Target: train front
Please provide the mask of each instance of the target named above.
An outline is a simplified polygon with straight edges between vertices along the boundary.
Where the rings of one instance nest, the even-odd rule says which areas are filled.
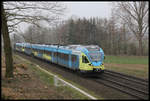
[[[104,71],[104,63],[103,65],[104,57],[104,53],[102,49],[103,48],[98,47],[100,46],[94,45],[88,45],[90,46],[85,46],[85,50],[83,55],[82,53],[82,64],[84,65],[84,69],[86,69],[86,73],[95,73],[93,74],[99,73],[103,73]]]

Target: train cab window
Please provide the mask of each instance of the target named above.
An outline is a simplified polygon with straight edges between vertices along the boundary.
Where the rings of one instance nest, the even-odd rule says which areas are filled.
[[[82,62],[85,63],[89,63],[88,58],[87,60],[86,56],[82,56]]]

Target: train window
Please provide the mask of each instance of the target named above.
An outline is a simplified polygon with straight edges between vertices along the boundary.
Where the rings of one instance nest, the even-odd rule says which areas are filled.
[[[38,50],[36,49],[33,51],[38,52]]]
[[[65,59],[65,57],[63,53],[60,53],[60,57],[61,59]]]
[[[65,56],[62,52],[61,54],[61,58],[64,59],[65,59]]]
[[[40,51],[38,48],[37,50],[38,54]]]
[[[49,50],[48,54],[51,56],[51,52]]]
[[[44,53],[47,54],[47,51],[45,49]]]
[[[58,53],[58,57],[61,58],[61,53]]]
[[[45,51],[45,54],[50,55],[51,55],[51,52],[49,51]]]
[[[43,50],[39,50],[39,53],[43,53]]]
[[[69,58],[67,54],[62,53],[58,53],[58,55],[61,59],[68,60]]]
[[[73,54],[71,60],[72,62],[76,61],[76,56],[74,55]]]
[[[61,58],[64,59],[65,59],[64,55],[65,54],[61,53]]]
[[[35,51],[36,51],[36,49],[32,49]]]
[[[29,47],[28,50],[31,50]]]
[[[64,54],[64,58],[65,60],[69,60],[69,55],[68,54]]]
[[[57,57],[57,52],[54,52],[54,57]]]
[[[85,63],[89,63],[88,58],[87,60],[86,56],[82,56],[82,62]]]
[[[25,47],[24,49],[28,51],[27,47],[26,49]]]
[[[67,58],[66,54],[63,54],[62,57],[64,60],[67,60]]]
[[[39,50],[37,49],[34,51],[39,52]]]

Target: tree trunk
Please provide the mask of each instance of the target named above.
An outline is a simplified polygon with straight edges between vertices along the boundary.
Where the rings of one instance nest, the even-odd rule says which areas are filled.
[[[139,42],[139,56],[143,55],[143,50],[142,43],[142,39],[140,37]]]
[[[5,57],[6,71],[5,76],[6,78],[13,77],[13,63],[12,52],[10,40],[9,35],[7,23],[5,12],[3,6],[3,2],[1,5],[1,10],[2,14],[1,17],[2,25],[1,23],[2,27],[2,31],[1,29],[2,33],[4,42],[4,49]]]

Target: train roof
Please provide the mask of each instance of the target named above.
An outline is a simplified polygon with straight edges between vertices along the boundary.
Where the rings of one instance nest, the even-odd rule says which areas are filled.
[[[23,43],[16,43],[16,45],[23,46],[31,48],[31,47],[35,49],[38,49],[43,50],[43,49],[48,51],[52,51],[56,52],[57,51],[65,53],[80,54],[81,52],[82,50],[82,52],[95,51],[99,50],[101,48],[97,45],[64,45],[66,46],[60,45],[52,45],[38,44]]]

